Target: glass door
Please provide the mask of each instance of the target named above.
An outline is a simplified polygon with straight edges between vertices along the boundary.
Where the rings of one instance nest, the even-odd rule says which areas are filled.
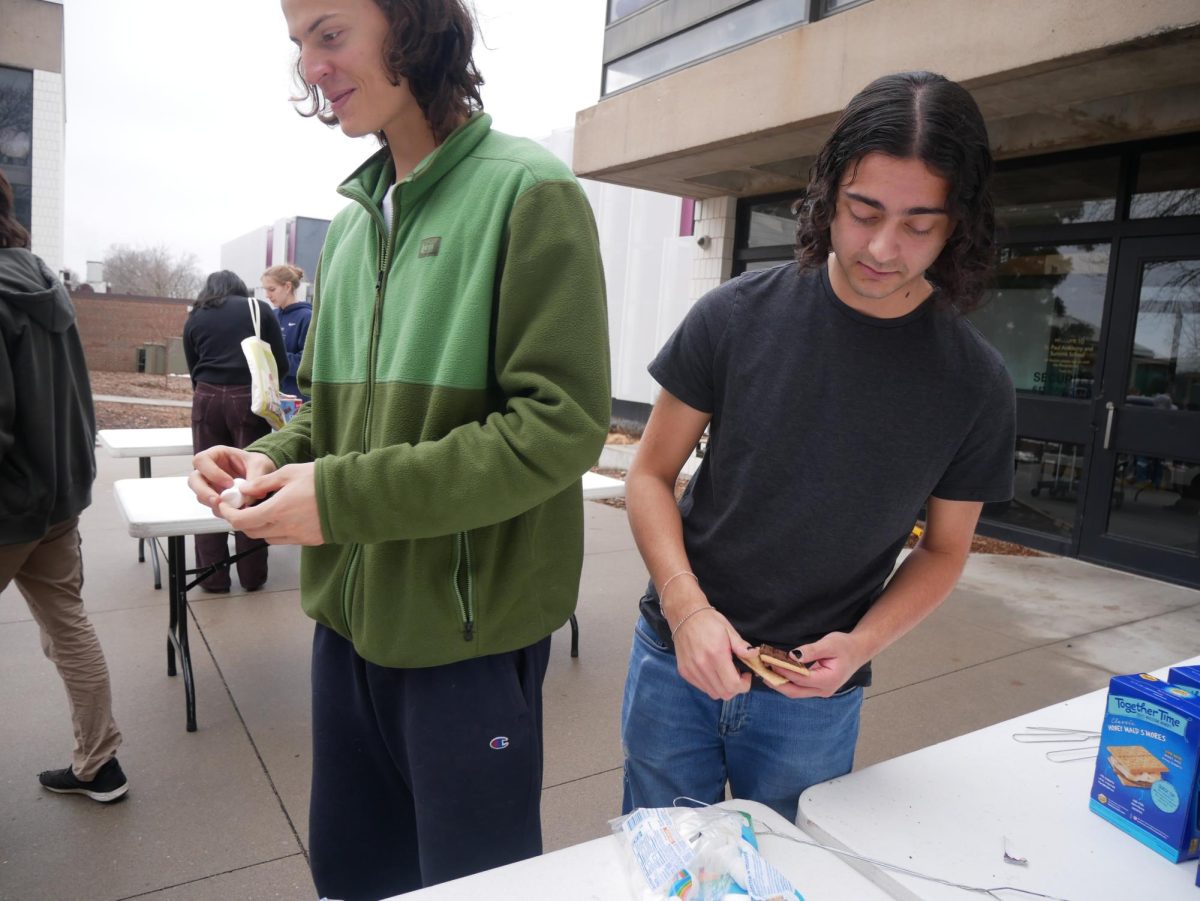
[[[1114,286],[1113,313],[1103,351],[1103,381],[1093,406],[1094,441],[1079,548],[1079,556],[1200,586],[1200,236],[1122,239]]]
[[[1105,293],[1111,267],[1111,247],[1107,241],[1072,243],[1043,243],[1004,247],[988,302],[970,315],[973,323],[1004,357],[1017,392],[1017,439],[1014,456],[1014,496],[1011,501],[984,507],[989,524],[1011,530],[1009,537],[1054,553],[1076,554],[1092,433],[1092,414],[1104,340]]]

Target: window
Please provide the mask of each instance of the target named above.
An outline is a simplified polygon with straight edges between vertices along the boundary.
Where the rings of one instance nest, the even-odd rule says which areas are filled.
[[[984,514],[987,519],[1024,530],[1038,532],[1062,539],[1069,539],[1073,534],[1087,450],[1082,444],[1045,440],[1029,436],[1017,436],[1014,458],[1014,499],[985,505]]]
[[[1140,219],[1200,215],[1200,145],[1182,147],[1143,153],[1139,158],[1135,193],[1131,200],[1130,219]]]
[[[679,237],[689,237],[694,235],[695,227],[695,214],[696,200],[693,198],[682,198],[680,208],[680,216]]]
[[[1099,341],[1109,263],[1109,245],[1055,245],[1002,249],[995,285],[988,293],[987,302],[969,317],[1004,358],[1017,392],[1080,399],[1091,398],[1094,392],[1094,369]]]
[[[820,0],[822,17],[834,14],[843,10],[869,2],[869,0]]]
[[[794,244],[796,236],[796,216],[791,213],[791,200],[782,199],[752,204],[749,211],[748,247],[756,247],[790,245]]]
[[[992,183],[997,225],[1007,228],[1034,225],[1056,225],[1089,222],[1111,221],[1115,218],[1119,162],[1119,157],[1098,158],[1014,168],[996,173]]]
[[[9,167],[28,167],[31,163],[32,139],[33,81],[31,71],[0,67],[0,164]]]
[[[1143,270],[1126,403],[1139,403],[1161,409],[1200,412],[1200,259],[1147,262]]]
[[[798,195],[798,191],[780,194],[763,196],[739,202],[732,274],[736,276],[743,272],[772,267],[795,260],[796,218],[790,210]]]
[[[610,0],[608,17],[607,21],[610,23],[630,15],[658,1],[659,0]]]
[[[609,94],[780,30],[807,21],[807,4],[791,0],[758,0],[616,60],[606,66],[604,74],[604,93]]]
[[[1146,544],[1159,546],[1196,555],[1200,542],[1200,460],[1133,454],[1118,454],[1110,496],[1107,534]]]
[[[0,67],[0,170],[12,186],[14,195],[15,214],[19,222],[28,229],[31,228],[33,83],[32,71]]]
[[[28,232],[32,230],[31,220],[32,192],[31,185],[13,185],[14,203],[14,211],[16,219]]]

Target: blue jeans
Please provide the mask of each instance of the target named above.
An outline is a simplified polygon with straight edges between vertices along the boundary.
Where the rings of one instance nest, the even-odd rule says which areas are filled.
[[[761,685],[728,701],[715,701],[680,677],[674,653],[664,646],[641,616],[635,628],[621,714],[621,737],[625,757],[623,813],[638,807],[669,807],[681,796],[711,805],[724,800],[726,780],[732,797],[763,802],[790,822],[796,819],[799,795],[809,786],[847,773],[852,769],[863,691],[859,686],[829,698],[791,699]]]

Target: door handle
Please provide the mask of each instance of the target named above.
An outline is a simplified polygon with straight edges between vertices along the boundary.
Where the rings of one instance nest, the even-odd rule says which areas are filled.
[[[1111,400],[1106,404],[1107,416],[1104,437],[1103,449],[1106,450],[1110,449],[1110,445],[1115,411],[1115,405]]]

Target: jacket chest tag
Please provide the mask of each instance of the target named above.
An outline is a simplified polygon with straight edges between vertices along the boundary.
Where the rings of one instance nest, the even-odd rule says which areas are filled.
[[[418,255],[419,258],[437,256],[440,249],[441,236],[423,238],[420,244]]]

